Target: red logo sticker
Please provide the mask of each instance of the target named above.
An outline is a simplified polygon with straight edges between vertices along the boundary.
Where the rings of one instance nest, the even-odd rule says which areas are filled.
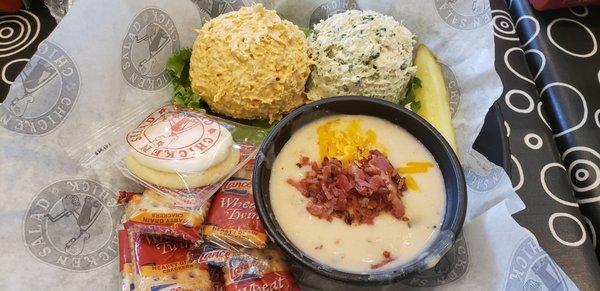
[[[139,153],[149,157],[166,160],[183,160],[190,159],[211,149],[221,136],[221,126],[214,120],[203,115],[186,112],[175,106],[170,105],[166,105],[154,112],[139,124],[137,128],[127,134],[126,138],[129,145]]]

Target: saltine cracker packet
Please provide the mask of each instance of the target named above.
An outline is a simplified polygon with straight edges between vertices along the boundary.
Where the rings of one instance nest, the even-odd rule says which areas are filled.
[[[191,204],[187,204],[167,198],[150,189],[146,189],[143,194],[132,195],[129,200],[126,207],[124,226],[129,230],[145,233],[162,234],[183,238],[194,243],[200,242],[201,236],[202,224],[208,211],[210,200],[206,203],[200,206]]]

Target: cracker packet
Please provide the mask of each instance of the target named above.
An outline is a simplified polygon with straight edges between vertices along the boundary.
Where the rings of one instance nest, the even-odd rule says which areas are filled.
[[[199,243],[201,239],[201,234],[202,224],[208,211],[209,203],[205,203],[200,206],[166,198],[153,190],[147,188],[142,195],[131,195],[126,207],[124,226],[129,230],[150,234],[164,234],[185,239],[193,243]]]
[[[247,248],[265,248],[267,241],[267,235],[263,226],[258,216],[254,202],[252,191],[252,184],[251,180],[233,178],[225,182],[217,193],[215,194],[203,228],[203,234],[206,240],[228,249],[236,249],[240,247]]]
[[[134,279],[136,290],[150,291],[167,290],[209,290],[213,287],[207,264],[189,261],[188,258],[194,252],[199,251],[190,242],[180,238],[163,235],[144,234],[136,232],[129,232],[130,238],[130,242],[135,269],[135,274]]]
[[[102,167],[114,164],[128,177],[164,196],[196,205],[202,205],[229,177],[240,169],[257,152],[257,147],[263,140],[267,132],[262,128],[244,125],[208,114],[194,111],[172,104],[153,105],[149,102],[119,118],[115,118],[111,124],[103,125],[84,141],[73,145],[67,145],[67,151],[70,156],[77,159],[83,167]]]
[[[200,253],[192,253],[188,259],[191,261],[206,264],[212,268],[222,268],[224,281],[224,290],[300,290],[294,281],[292,274],[288,269],[283,256],[279,250],[273,245],[269,245],[263,249],[241,249],[238,251],[226,249],[210,243],[207,243],[202,246]]]
[[[283,256],[273,245],[264,249],[252,249],[246,250],[247,256],[237,256],[229,259],[223,269],[225,281],[225,290],[229,291],[256,290],[284,290],[289,291],[301,290],[295,282],[291,273],[288,269]],[[257,268],[256,266],[262,266]]]
[[[223,267],[227,264],[225,263],[234,256],[234,251],[217,246],[210,243],[206,243],[202,245],[200,253],[194,253],[190,255],[194,256],[187,259],[195,261],[215,267]]]

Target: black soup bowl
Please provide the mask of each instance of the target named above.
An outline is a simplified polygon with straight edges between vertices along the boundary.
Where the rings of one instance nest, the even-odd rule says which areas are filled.
[[[460,233],[465,218],[467,201],[463,171],[457,158],[451,147],[434,127],[416,114],[395,104],[378,99],[358,96],[343,96],[323,99],[300,107],[281,120],[270,132],[262,144],[257,155],[253,176],[253,193],[258,214],[269,236],[284,252],[290,259],[327,278],[347,283],[360,284],[382,284],[394,282],[421,271],[434,267],[455,242],[456,236]],[[351,273],[338,270],[322,264],[306,255],[289,240],[277,221],[271,206],[269,186],[272,166],[275,159],[290,137],[301,127],[317,119],[334,114],[361,115],[369,115],[384,119],[405,129],[421,142],[432,154],[439,166],[444,180],[446,195],[446,207],[440,231],[428,248],[414,259],[395,268],[371,273]]]

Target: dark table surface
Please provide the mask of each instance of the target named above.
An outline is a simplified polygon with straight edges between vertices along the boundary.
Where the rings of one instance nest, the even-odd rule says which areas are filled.
[[[574,178],[579,188],[587,187],[574,176],[567,175],[569,165],[576,162],[572,157],[566,166],[560,156],[571,148],[582,144],[600,149],[600,134],[596,128],[557,138],[553,134],[562,132],[574,123],[569,119],[581,108],[553,96],[561,93],[540,90],[557,76],[570,76],[568,80],[578,84],[588,79],[579,78],[587,61],[593,65],[590,74],[596,74],[595,87],[591,85],[585,89],[587,96],[598,95],[600,78],[600,54],[596,53],[593,59],[576,62],[570,59],[562,60],[560,55],[553,57],[546,55],[545,69],[541,69],[539,74],[528,66],[539,66],[532,50],[542,50],[549,45],[543,36],[527,41],[527,33],[535,33],[535,29],[524,24],[538,22],[546,29],[555,18],[576,18],[590,26],[597,41],[600,30],[600,14],[598,9],[568,9],[547,13],[532,12],[525,0],[491,0],[489,7],[495,29],[496,55],[495,65],[504,87],[503,93],[487,115],[485,124],[475,144],[474,148],[507,171],[518,194],[528,208],[514,215],[517,222],[535,234],[540,244],[573,281],[583,290],[600,290],[600,266],[594,252],[595,237],[587,233],[591,218],[600,216],[598,208],[589,210],[589,205],[581,205],[587,209],[589,219],[583,217],[577,203],[584,199],[600,195],[578,192],[576,201],[571,182]],[[4,100],[11,82],[16,78],[36,49],[38,43],[49,35],[56,23],[41,1],[33,1],[33,7],[29,10],[6,16],[0,21],[0,48],[4,49],[0,54],[0,65],[2,76],[0,83],[0,101]],[[557,32],[567,36],[570,41],[569,48],[579,49],[577,38],[573,38],[569,29],[556,24]],[[494,177],[476,175],[467,175],[468,183],[477,183]],[[1,41],[10,33],[19,45],[5,45],[8,41]],[[591,126],[598,122],[598,111],[590,111]],[[2,24],[8,19],[13,19],[24,24],[11,26],[13,22]],[[586,34],[579,33],[581,43],[585,41]],[[594,108],[599,108],[600,99],[596,98]],[[558,24],[573,24],[569,20]],[[544,91],[540,99],[539,91]]]

